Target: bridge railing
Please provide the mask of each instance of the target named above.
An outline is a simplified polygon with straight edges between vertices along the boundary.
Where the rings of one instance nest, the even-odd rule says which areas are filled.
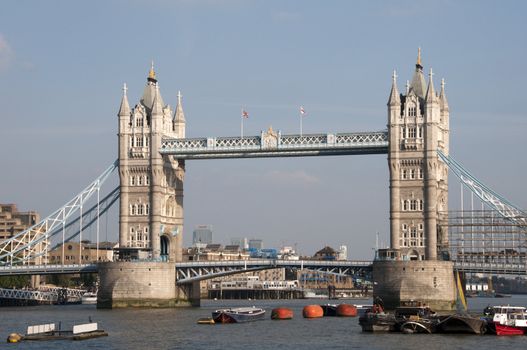
[[[329,133],[325,134],[283,135],[279,132],[273,132],[272,131],[262,132],[261,136],[194,138],[180,139],[166,138],[162,140],[160,153],[178,155],[235,152],[282,152],[300,150],[312,150],[337,149],[372,147],[387,147],[388,143],[388,131],[370,132],[346,133],[333,134]]]

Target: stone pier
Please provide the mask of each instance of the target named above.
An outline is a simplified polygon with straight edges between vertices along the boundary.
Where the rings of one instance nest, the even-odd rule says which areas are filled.
[[[373,263],[374,297],[381,297],[387,309],[393,309],[399,306],[401,302],[414,301],[422,302],[428,305],[434,310],[454,310],[456,305],[456,289],[453,270],[453,262],[447,261],[431,261],[424,260],[420,261],[376,261]]]
[[[176,285],[176,279],[175,264],[167,262],[108,262],[102,263],[98,267],[100,282],[97,298],[97,308],[116,308],[135,307],[166,308],[188,306],[199,306],[199,286],[190,285],[181,287]]]

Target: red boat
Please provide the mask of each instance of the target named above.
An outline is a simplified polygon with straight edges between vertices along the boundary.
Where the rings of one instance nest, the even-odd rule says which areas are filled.
[[[496,332],[497,335],[524,335],[527,330],[527,314],[524,312],[517,312],[513,313],[509,313],[505,314],[505,318],[497,322],[495,322]]]

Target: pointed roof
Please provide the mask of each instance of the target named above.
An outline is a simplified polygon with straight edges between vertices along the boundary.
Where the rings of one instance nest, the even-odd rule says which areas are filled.
[[[445,91],[445,82],[444,77],[441,81],[441,89],[439,99],[441,108],[444,109],[448,110],[449,108],[447,99]]]
[[[158,84],[153,66],[153,60],[147,79],[147,83],[144,89],[140,102],[145,108],[148,115],[152,112],[154,102],[154,98],[156,94],[158,99],[161,106],[165,106],[163,99],[158,89]]]
[[[174,122],[184,123],[185,122],[185,118],[182,105],[182,96],[180,91],[178,91],[178,96],[177,94],[178,99],[176,108],[174,116]]]
[[[433,81],[433,74],[432,68],[430,68],[429,77],[429,83],[427,89],[426,96],[425,98],[426,102],[432,102],[436,101],[437,97],[435,93]]]
[[[401,103],[400,96],[397,87],[396,79],[397,77],[395,69],[393,72],[392,79],[392,86],[389,98],[388,104],[391,105],[398,105]]]
[[[120,116],[129,116],[131,112],[129,104],[127,97],[127,86],[125,82],[123,85],[123,95],[120,106],[118,114]]]
[[[151,114],[154,115],[163,115],[163,108],[162,99],[160,98],[159,89],[157,85],[155,87],[155,92],[153,100]]]
[[[423,67],[421,64],[421,50],[419,47],[418,52],[418,54],[415,71],[410,85],[410,91],[414,91],[415,94],[419,97],[424,98],[425,96],[425,91],[426,83],[425,78],[423,72]]]

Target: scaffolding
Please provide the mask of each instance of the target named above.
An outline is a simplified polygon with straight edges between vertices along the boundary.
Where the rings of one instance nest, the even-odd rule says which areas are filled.
[[[527,255],[527,227],[523,223],[527,218],[506,218],[497,211],[493,210],[465,210],[463,211],[452,211],[448,213],[448,227],[443,229],[449,233],[448,249],[450,253],[451,260],[462,263],[471,263],[497,265],[512,264],[525,264]]]

